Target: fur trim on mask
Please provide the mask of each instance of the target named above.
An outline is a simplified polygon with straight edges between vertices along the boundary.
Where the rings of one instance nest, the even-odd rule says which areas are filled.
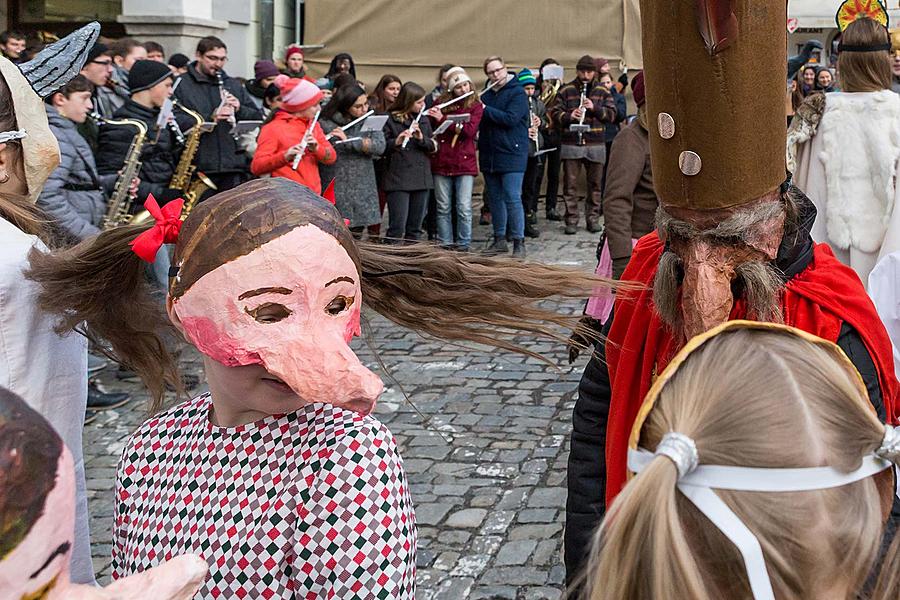
[[[830,242],[842,250],[852,246],[864,252],[878,252],[882,244],[893,208],[895,192],[895,176],[900,155],[900,96],[889,90],[867,93],[828,93],[826,107],[819,128],[823,144],[820,159],[825,168],[827,231]]]

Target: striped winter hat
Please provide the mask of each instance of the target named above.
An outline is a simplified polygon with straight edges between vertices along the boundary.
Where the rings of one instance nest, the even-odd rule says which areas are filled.
[[[517,74],[517,78],[520,84],[524,86],[527,85],[536,85],[536,79],[533,73],[530,69],[526,68]]]

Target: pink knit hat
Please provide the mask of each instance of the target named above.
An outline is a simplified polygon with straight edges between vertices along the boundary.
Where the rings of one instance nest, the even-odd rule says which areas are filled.
[[[281,92],[282,103],[282,108],[289,112],[299,112],[316,104],[322,99],[323,95],[322,91],[313,83],[305,79],[296,78],[292,78],[286,75],[279,75],[274,82]]]

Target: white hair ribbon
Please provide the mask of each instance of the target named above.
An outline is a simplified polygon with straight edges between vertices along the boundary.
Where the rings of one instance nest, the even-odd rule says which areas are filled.
[[[759,468],[709,465],[700,465],[695,443],[688,436],[672,432],[663,437],[655,453],[639,448],[628,452],[628,469],[639,475],[656,457],[665,456],[674,462],[679,472],[677,487],[737,548],[742,556],[754,600],[776,600],[759,541],[751,531],[716,493],[715,489],[762,492],[786,492],[809,491],[838,487],[865,479],[893,466],[892,458],[900,456],[900,431],[886,425],[884,441],[876,453],[863,457],[861,466],[852,472],[845,473],[829,467],[795,468]]]
[[[0,132],[0,143],[6,143],[13,140],[18,140],[27,137],[27,133],[25,129],[23,129],[16,131],[8,131]]]

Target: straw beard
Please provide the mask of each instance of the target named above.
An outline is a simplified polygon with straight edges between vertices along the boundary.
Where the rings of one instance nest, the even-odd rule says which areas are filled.
[[[731,289],[735,299],[743,297],[747,305],[747,319],[779,323],[783,321],[781,296],[785,283],[781,273],[767,260],[748,260],[735,266]],[[787,212],[790,220],[794,203],[787,198],[785,202],[769,203],[737,212],[711,230],[700,231],[688,223],[675,219],[660,207],[657,213],[657,229],[665,234],[674,235],[687,242],[704,236],[738,241],[748,239],[754,226],[769,221],[778,214]],[[684,276],[684,263],[680,256],[668,247],[661,256],[653,285],[653,299],[656,311],[662,320],[675,331],[683,331],[684,327],[682,304],[682,283]],[[744,245],[740,242],[734,245],[736,253]]]

